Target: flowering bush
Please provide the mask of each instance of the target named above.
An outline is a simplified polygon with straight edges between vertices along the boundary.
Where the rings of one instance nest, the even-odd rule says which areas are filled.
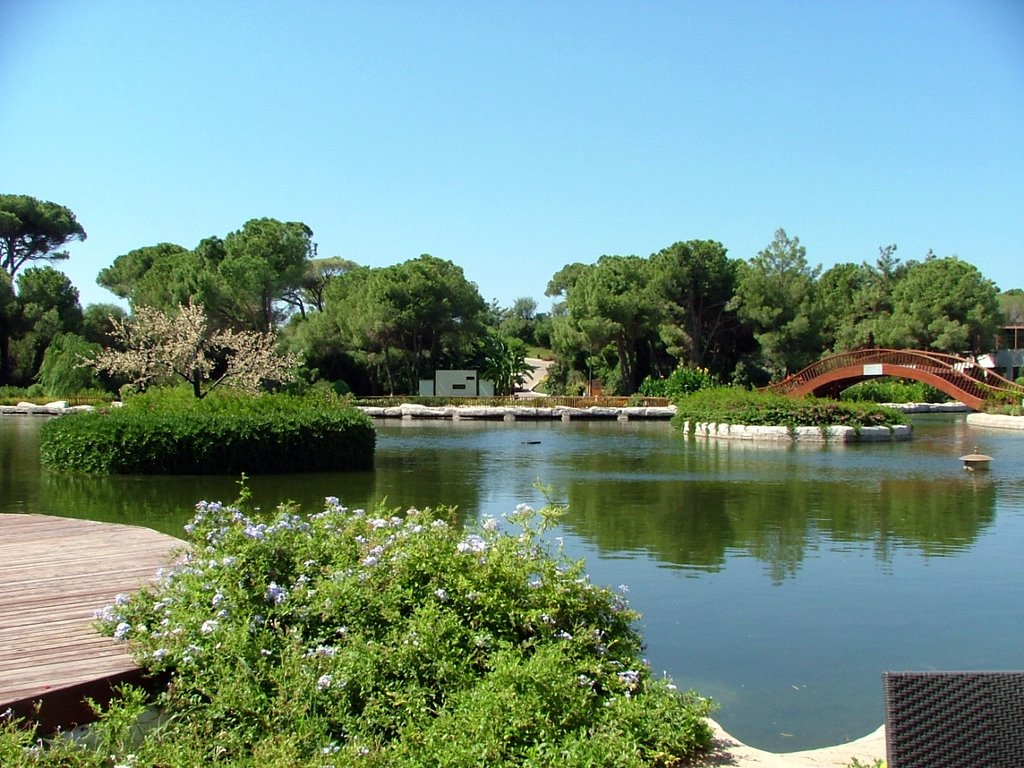
[[[298,362],[293,356],[277,352],[274,334],[213,328],[203,306],[190,301],[188,305],[179,305],[177,311],[166,312],[155,307],[135,306],[132,316],[126,319],[111,318],[111,336],[117,346],[103,349],[91,357],[83,358],[85,366],[115,376],[128,376],[134,388],[144,390],[156,381],[178,379],[188,382],[196,398],[202,398],[224,383],[255,395],[269,382],[286,383],[293,381]]]
[[[640,657],[641,639],[632,624],[637,618],[619,592],[589,583],[581,564],[548,547],[542,534],[557,512],[521,507],[501,521],[489,519],[468,533],[450,522],[451,510],[404,512],[350,510],[328,497],[323,511],[305,518],[284,504],[272,519],[250,518],[240,507],[201,502],[187,532],[191,546],[151,589],[117,599],[97,617],[101,630],[128,643],[138,661],[152,671],[168,673],[170,682],[156,702],[162,713],[161,722],[133,744],[106,737],[101,747],[114,763],[134,765],[385,766],[672,766],[710,746],[709,702],[653,676]]]

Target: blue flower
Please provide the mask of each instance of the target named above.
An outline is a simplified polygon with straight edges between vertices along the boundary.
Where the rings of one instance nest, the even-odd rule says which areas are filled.
[[[108,605],[103,608],[94,611],[94,617],[99,620],[107,622],[115,621],[116,615],[113,605]]]
[[[286,588],[279,586],[274,582],[270,582],[265,593],[265,596],[268,601],[276,605],[282,603],[286,598],[288,593]]]
[[[476,534],[470,534],[457,544],[457,551],[460,553],[478,553],[486,551],[488,547],[487,542],[480,536]]]

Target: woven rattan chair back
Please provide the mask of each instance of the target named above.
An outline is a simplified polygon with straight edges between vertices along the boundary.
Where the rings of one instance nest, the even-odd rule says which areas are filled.
[[[883,677],[888,768],[1021,768],[1024,764],[1024,671],[1018,672],[886,672]]]

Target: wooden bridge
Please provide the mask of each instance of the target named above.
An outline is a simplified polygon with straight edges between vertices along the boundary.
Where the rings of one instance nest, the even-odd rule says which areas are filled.
[[[1024,396],[1024,387],[1006,379],[972,360],[949,354],[914,350],[862,349],[826,357],[775,384],[765,387],[769,391],[792,396],[804,396],[810,394],[821,397],[836,397],[843,390],[861,381],[884,376],[912,379],[923,382],[947,394],[973,410],[981,410],[986,401],[1006,401],[1019,402]]]

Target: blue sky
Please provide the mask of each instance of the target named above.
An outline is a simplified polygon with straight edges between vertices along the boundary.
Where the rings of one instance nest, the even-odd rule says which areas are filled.
[[[89,235],[63,264],[87,304],[114,298],[94,283],[98,271],[132,248],[168,241],[192,248],[205,236],[225,235],[257,216],[303,221],[313,229],[320,253],[379,267],[429,253],[459,264],[485,297],[507,306],[522,295],[541,302],[548,279],[567,262],[592,262],[605,253],[648,255],[680,239],[721,240],[733,258],[749,259],[769,243],[778,227],[801,239],[811,264],[874,261],[880,246],[896,243],[901,260],[921,259],[929,249],[973,263],[1003,290],[1024,284],[1024,3],[1011,0],[620,2],[290,2],[95,0],[5,0],[0,15],[0,190],[51,200],[71,207]]]

